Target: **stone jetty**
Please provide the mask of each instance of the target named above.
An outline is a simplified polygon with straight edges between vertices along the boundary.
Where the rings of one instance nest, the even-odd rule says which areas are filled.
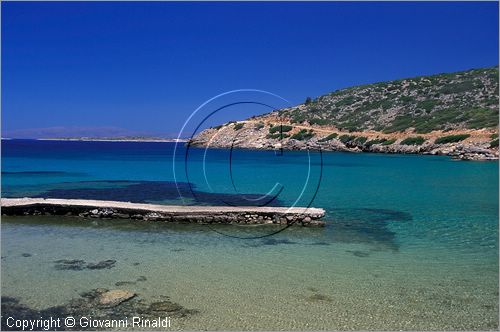
[[[19,198],[1,198],[1,215],[52,215],[75,216],[87,218],[130,219],[147,221],[192,223],[207,224],[271,224],[286,225],[291,224],[303,226],[324,226],[325,222],[320,220],[325,214],[325,210],[318,208],[292,207],[293,208],[281,207],[221,206],[191,206],[159,205],[112,201],[69,199]]]

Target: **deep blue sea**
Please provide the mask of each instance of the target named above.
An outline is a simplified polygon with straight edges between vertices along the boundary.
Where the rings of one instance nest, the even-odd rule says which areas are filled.
[[[115,283],[145,276],[148,280],[128,287],[146,299],[164,295],[200,313],[173,321],[173,329],[275,330],[362,329],[392,330],[449,329],[493,329],[498,327],[498,276],[499,162],[463,162],[440,156],[370,154],[366,153],[261,151],[189,148],[174,143],[2,140],[2,197],[41,197],[98,199],[169,204],[314,206],[325,209],[327,226],[323,228],[291,227],[274,236],[250,240],[226,237],[202,225],[177,225],[78,219],[66,217],[2,217],[2,295],[15,297],[28,306],[41,309],[64,303],[95,287],[116,288]],[[109,259],[118,261],[113,269],[72,271],[54,269],[54,261],[60,259],[80,259],[91,262]],[[265,235],[269,228],[257,227],[221,226],[220,230],[231,235]]]

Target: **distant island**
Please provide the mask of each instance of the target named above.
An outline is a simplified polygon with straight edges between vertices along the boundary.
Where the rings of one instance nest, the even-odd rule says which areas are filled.
[[[303,104],[278,110],[242,121],[228,123],[202,131],[190,140],[189,145],[222,148],[233,147],[255,149],[284,149],[293,150],[316,149],[335,151],[430,154],[435,155],[446,155],[465,160],[498,160],[499,82],[498,66],[458,72],[411,78],[358,86],[339,90],[313,99],[308,97]]]
[[[40,138],[36,140],[44,140],[65,141],[91,141],[114,142],[185,142],[188,140],[184,139],[171,138],[149,137],[123,136],[125,137],[73,137],[51,138]]]

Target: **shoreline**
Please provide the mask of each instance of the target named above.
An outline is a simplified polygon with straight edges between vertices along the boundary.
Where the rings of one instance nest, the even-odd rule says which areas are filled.
[[[309,150],[327,152],[370,153],[399,155],[417,155],[446,156],[456,160],[471,161],[499,161],[499,150],[494,148],[461,143],[454,143],[442,145],[436,144],[412,145],[403,145],[396,143],[392,145],[375,144],[367,147],[362,144],[351,143],[345,144],[330,142],[321,143],[316,140],[306,141],[297,141],[289,140],[281,142],[275,139],[269,139],[257,142],[253,141],[235,142],[217,142],[212,145],[207,147],[207,141],[199,137],[195,137],[191,139],[92,139],[79,138],[77,139],[51,138],[41,138],[37,139],[19,138],[1,138],[1,140],[9,141],[22,140],[46,141],[77,142],[95,142],[170,143],[183,143],[192,148],[225,149],[237,149],[253,151],[275,151],[279,150],[290,151],[305,151]]]
[[[314,152],[337,152],[357,154],[367,153],[371,154],[394,155],[404,155],[427,156],[435,156],[448,157],[454,160],[469,161],[499,161],[499,155],[484,156],[485,150],[478,150],[479,152],[476,156],[472,156],[470,152],[458,151],[449,153],[445,153],[428,151],[415,151],[410,149],[406,150],[390,149],[371,149],[349,148],[332,148],[321,146],[310,146],[292,147],[288,146],[274,147],[260,147],[236,145],[232,146],[216,146],[206,147],[205,145],[196,143],[190,143],[189,141],[185,144],[190,144],[190,148],[196,148],[200,149],[204,148],[225,150],[229,149],[236,150],[259,151],[279,151],[281,150],[291,152],[311,151]]]
[[[358,153],[362,152],[394,154],[437,155],[448,156],[454,159],[483,161],[499,159],[497,129],[486,129],[462,131],[458,130],[445,132],[441,131],[435,131],[425,134],[420,134],[412,132],[392,133],[388,134],[374,131],[344,132],[334,128],[309,126],[298,126],[292,123],[281,123],[273,121],[264,121],[260,124],[254,120],[246,120],[235,123],[230,123],[218,128],[209,128],[202,131],[190,139],[187,144],[192,147],[224,148],[229,149],[236,148],[258,150],[284,150],[291,151],[312,150],[350,152]],[[277,127],[278,133],[271,133]],[[307,136],[295,137],[300,134]],[[281,133],[279,128],[283,128]]]

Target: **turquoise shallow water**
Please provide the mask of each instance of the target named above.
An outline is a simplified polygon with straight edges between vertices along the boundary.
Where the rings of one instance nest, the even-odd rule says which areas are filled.
[[[498,162],[457,162],[445,157],[401,155],[322,153],[286,152],[281,157],[273,152],[233,151],[231,160],[229,150],[211,150],[206,153],[201,149],[192,149],[185,160],[185,149],[181,148],[175,160],[176,176],[183,200],[174,185],[173,144],[163,143],[2,141],[2,196],[7,197],[29,196],[108,199],[181,204],[257,204],[268,200],[255,200],[268,192],[280,195],[270,203],[276,205],[309,205],[326,209],[327,227],[319,229],[291,227],[275,236],[252,240],[244,240],[221,236],[205,226],[153,224],[53,217],[2,217],[2,294],[15,297],[32,308],[43,308],[65,303],[80,293],[97,287],[116,288],[115,283],[145,276],[148,280],[127,287],[149,300],[164,294],[187,308],[200,310],[198,314],[173,321],[173,329],[383,329],[495,329],[498,325]],[[54,261],[60,259],[82,259],[90,263],[113,258],[117,263],[113,269],[72,271],[54,269]],[[268,228],[219,227],[220,231],[233,235],[264,235]]]

